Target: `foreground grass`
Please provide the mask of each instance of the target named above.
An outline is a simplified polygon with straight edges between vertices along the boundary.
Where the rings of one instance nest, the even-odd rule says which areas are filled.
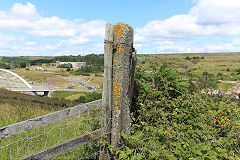
[[[99,110],[95,111],[91,111],[88,113],[82,114],[75,117],[71,118],[65,120],[41,127],[27,131],[18,135],[15,135],[5,139],[0,140],[0,159],[17,159],[25,157],[25,156],[39,151],[73,138],[77,136],[86,134],[100,127],[99,117],[100,111]],[[57,102],[62,102],[55,99],[51,101],[47,98],[48,99],[43,98],[19,94],[18,93],[10,95],[9,91],[4,90],[0,90],[0,105],[0,127],[43,115],[59,110],[63,109],[70,106],[59,105]],[[76,159],[79,157],[85,157],[94,158],[96,155],[91,156],[92,152],[97,152],[98,140],[80,147],[81,149],[75,150],[69,154],[67,153],[54,158],[59,159]],[[4,93],[9,93],[10,97],[4,96],[3,92]],[[29,99],[30,96],[33,99]]]
[[[22,94],[21,93],[13,92],[1,89],[0,92],[0,127],[1,127],[25,120],[43,115],[72,106],[72,102],[64,100],[51,99],[46,97],[40,97]]]
[[[78,136],[86,134],[100,127],[99,124],[99,119],[95,118],[93,119],[90,117],[99,117],[99,111],[93,111],[88,113],[84,114],[71,118],[58,122],[42,127],[25,132],[18,135],[12,136],[9,138],[4,139],[0,141],[0,159],[15,159],[22,158],[26,156],[45,149],[55,145],[63,143],[63,142]],[[96,141],[79,147],[85,149],[80,151],[76,150],[69,154],[64,154],[54,158],[59,159],[77,159],[77,157],[75,156],[82,157],[90,156],[90,152],[94,153],[95,151],[97,152],[98,141]]]

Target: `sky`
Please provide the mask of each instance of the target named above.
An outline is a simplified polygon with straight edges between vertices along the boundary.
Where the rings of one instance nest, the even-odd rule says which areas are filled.
[[[139,54],[189,53],[240,52],[240,0],[120,0],[100,0],[17,0],[0,0],[0,56],[51,56],[72,55],[103,54],[105,26],[108,23],[114,24],[118,22],[122,22],[131,25],[134,29],[134,46]]]

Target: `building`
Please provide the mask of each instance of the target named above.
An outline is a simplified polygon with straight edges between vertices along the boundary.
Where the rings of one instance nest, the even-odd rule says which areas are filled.
[[[48,66],[45,62],[44,64],[43,62],[42,67],[44,67]]]
[[[49,63],[50,66],[56,66],[56,63]]]
[[[45,68],[43,67],[37,67],[37,70],[43,70]]]
[[[64,62],[56,61],[56,66],[58,66],[64,64],[71,64],[73,68],[81,68],[82,66],[86,66],[86,62]]]

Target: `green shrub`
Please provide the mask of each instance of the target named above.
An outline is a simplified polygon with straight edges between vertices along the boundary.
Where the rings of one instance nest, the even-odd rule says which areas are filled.
[[[112,154],[119,159],[215,159],[239,159],[240,141],[240,133],[239,112],[240,114],[239,102],[220,95],[214,95],[202,94],[200,90],[192,92],[188,89],[188,85],[180,85],[177,73],[165,65],[158,71],[152,71],[154,73],[136,72],[135,77],[134,97],[132,107],[132,135],[128,137],[122,133],[122,136],[126,139],[127,143],[122,149],[118,149]],[[155,80],[155,88],[153,85],[153,80]]]
[[[83,96],[84,95],[80,96],[78,100],[76,101],[82,103],[86,103],[87,101],[87,97],[85,95]]]

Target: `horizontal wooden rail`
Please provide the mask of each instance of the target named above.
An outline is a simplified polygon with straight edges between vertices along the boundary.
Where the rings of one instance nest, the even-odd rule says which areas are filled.
[[[29,130],[35,128],[43,126],[59,121],[76,116],[83,113],[87,112],[90,110],[98,109],[102,102],[102,100],[98,100],[96,101],[95,101],[88,103],[77,105],[73,107],[58,111],[45,115],[17,123],[0,128],[0,139],[6,138]]]
[[[93,140],[100,138],[101,134],[101,129],[98,129],[88,134],[79,136],[73,139],[67,141],[61,144],[54,146],[51,147],[43,151],[38,152],[31,155],[20,160],[27,160],[44,159],[48,159],[52,157],[55,157],[75,148],[79,146],[87,143]]]

